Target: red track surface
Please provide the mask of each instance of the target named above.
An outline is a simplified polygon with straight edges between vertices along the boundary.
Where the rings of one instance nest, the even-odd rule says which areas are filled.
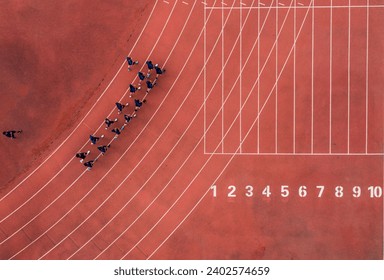
[[[334,9],[333,84],[329,85],[329,30],[310,31],[312,26],[329,25],[330,10],[315,10],[307,7],[312,1],[278,1],[287,8],[276,10],[276,2],[264,1],[264,9],[245,9],[258,1],[246,1],[240,13],[240,1],[227,1],[226,10],[205,9],[200,1],[151,2],[143,7],[123,7],[113,15],[113,21],[99,20],[117,33],[110,35],[111,42],[103,41],[101,36],[83,44],[89,48],[96,43],[96,52],[83,62],[78,51],[74,55],[75,71],[65,70],[72,87],[57,92],[68,92],[69,99],[61,96],[62,106],[52,106],[53,95],[39,100],[39,106],[32,106],[30,115],[20,117],[19,103],[9,94],[3,105],[6,109],[2,114],[11,127],[21,127],[26,131],[18,140],[1,139],[3,164],[5,172],[1,173],[2,191],[0,201],[0,258],[5,259],[337,259],[383,259],[383,197],[370,198],[368,186],[383,186],[383,97],[379,90],[384,87],[381,47],[384,8],[370,8],[369,35],[369,77],[363,58],[367,17],[365,7],[351,17],[351,34],[361,34],[350,41],[350,54],[346,55],[348,20],[348,9]],[[90,173],[73,156],[78,150],[91,150],[90,160],[98,155],[96,148],[87,142],[90,133],[107,135],[101,143],[112,141],[113,133],[105,130],[102,121],[106,116],[117,117],[114,103],[119,100],[131,103],[126,112],[133,110],[132,100],[125,94],[129,83],[136,80],[135,72],[148,59],[165,66],[167,73],[161,77],[137,116],[111,145],[111,149],[98,160]],[[297,32],[296,56],[311,55],[312,39],[318,54],[313,60],[298,59],[295,67],[293,56],[294,32]],[[141,62],[135,71],[127,72],[124,57],[128,53]],[[368,112],[358,92],[365,91],[367,79],[369,84]],[[54,122],[36,123],[35,115],[53,118]],[[286,198],[281,196],[281,185],[289,185],[290,195]],[[29,149],[31,138],[44,144],[35,150]],[[304,6],[295,15],[289,6],[301,2]],[[36,156],[31,166],[14,162]],[[206,1],[208,7],[223,7],[221,1]],[[22,73],[9,72],[7,79],[16,81]],[[361,197],[353,197],[353,186],[361,186]],[[271,197],[262,196],[262,189],[270,184]],[[73,120],[68,118],[79,103],[83,104]],[[228,197],[228,188],[236,185],[236,197]],[[343,197],[335,197],[336,186],[343,186]],[[296,80],[297,98],[293,100],[292,79]],[[56,83],[37,79],[49,89]],[[318,185],[326,186],[322,197],[318,197]],[[307,186],[305,197],[300,197],[298,189]],[[253,185],[253,196],[246,197],[248,186]],[[317,0],[315,5],[329,5],[330,1]],[[213,197],[211,185],[217,185],[217,197]],[[315,99],[311,99],[311,72]],[[329,102],[330,86],[333,91],[332,107]],[[127,18],[138,17],[135,21],[123,20],[124,13]],[[28,85],[20,84],[21,90],[29,91]],[[368,128],[367,141],[361,127]],[[296,17],[298,30],[291,30]],[[330,148],[333,154],[319,156]],[[68,16],[74,12],[69,4],[67,11]],[[257,34],[264,21],[263,29],[259,39]],[[360,6],[367,1],[351,1]],[[370,1],[371,5],[384,4],[379,1]],[[344,93],[349,88],[350,103]],[[361,121],[368,113],[370,122]],[[41,134],[48,131],[51,137],[45,138]],[[240,21],[245,25],[240,36]],[[294,115],[296,119],[295,131],[292,126]],[[79,12],[81,22],[86,12]],[[26,120],[33,122],[26,130]],[[9,180],[23,169],[15,180]],[[204,17],[208,25],[204,33]],[[241,65],[244,71],[238,80]],[[349,111],[351,118],[343,121]],[[224,40],[220,33],[224,25]],[[84,23],[98,21],[97,17]],[[124,122],[119,115],[119,125]]]

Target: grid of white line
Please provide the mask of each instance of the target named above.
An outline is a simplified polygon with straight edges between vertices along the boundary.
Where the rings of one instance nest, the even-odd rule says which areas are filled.
[[[348,6],[333,6],[333,0],[330,1],[330,6],[315,6],[315,0],[308,6],[297,6],[297,1],[294,0],[294,5],[290,7],[294,10],[293,36],[296,37],[296,26],[297,22],[296,15],[296,10],[302,8],[311,8],[312,12],[311,57],[311,139],[311,145],[310,152],[302,152],[298,155],[384,155],[384,152],[368,152],[368,101],[369,97],[368,93],[369,87],[368,81],[369,57],[369,8],[384,8],[384,5],[370,5],[369,0],[367,0],[366,5],[351,5],[351,1],[349,0]],[[365,151],[350,153],[350,114],[351,58],[351,8],[366,9],[367,20],[366,33],[366,96]],[[333,81],[332,76],[333,58],[333,10],[338,8],[348,8],[348,47],[347,51],[348,59],[348,83],[347,94],[348,98],[347,105],[347,152],[332,152],[332,87]],[[315,9],[324,9],[326,8],[330,9],[330,56],[329,67],[330,71],[329,78],[330,83],[329,94],[329,152],[315,152],[314,143],[314,75],[315,35]],[[275,32],[276,36],[275,49],[275,76],[276,80],[275,91],[275,153],[268,153],[260,151],[260,119],[257,120],[257,135],[256,152],[242,152],[242,142],[241,111],[239,116],[240,124],[240,151],[234,154],[261,155],[286,155],[284,154],[296,155],[296,123],[296,44],[292,47],[294,48],[293,57],[293,124],[293,152],[279,153],[278,148],[278,81],[277,77],[278,73],[278,40],[277,36],[278,30],[278,10],[290,8],[276,1],[273,7],[273,0],[270,7],[263,7],[258,0],[258,7],[243,7],[243,5],[232,8],[240,10],[240,24],[239,28],[240,40],[240,73],[243,66],[242,63],[242,9],[257,9],[258,13],[258,35],[260,32],[260,10],[269,8],[276,10],[275,17]],[[259,116],[260,110],[260,81],[257,84],[257,111]],[[258,56],[257,73],[260,78],[260,42],[258,42],[257,50]],[[222,65],[224,68],[224,27],[222,24]],[[223,11],[227,8],[223,5],[220,7],[205,7],[204,12],[208,9],[220,9],[222,13],[222,22],[224,18]],[[228,155],[233,154],[225,151],[224,141],[221,141],[222,145],[222,152],[213,154],[223,154]],[[240,74],[240,108],[242,105],[242,78]],[[222,102],[225,98],[224,93],[224,70],[222,76]],[[224,133],[224,110],[222,107],[222,138]],[[206,111],[204,111],[204,135],[206,135],[206,119],[205,117]],[[206,150],[206,138],[204,141],[204,154],[212,154]],[[206,53],[205,35],[204,40],[204,58]],[[204,92],[206,88],[206,81],[204,81]],[[204,16],[204,23],[206,26],[206,21]],[[204,94],[204,101],[206,95]]]

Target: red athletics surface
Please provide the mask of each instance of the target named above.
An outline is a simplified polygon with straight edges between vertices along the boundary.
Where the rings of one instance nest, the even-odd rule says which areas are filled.
[[[383,259],[383,94],[382,33],[384,1],[269,0],[261,1],[142,1],[134,6],[126,1],[112,5],[86,1],[38,5],[13,2],[1,10],[1,41],[2,129],[23,129],[23,133],[13,140],[1,136],[0,259]],[[104,117],[118,118],[118,128],[125,122],[114,106],[115,101],[129,102],[123,113],[133,113],[133,100],[126,94],[129,83],[137,84],[137,70],[148,71],[144,63],[148,58],[166,69],[140,110],[115,141],[113,132],[104,129]],[[77,152],[91,150],[87,160],[99,157],[92,170],[88,172],[73,155]],[[87,139],[91,133],[105,136],[99,143],[112,146],[103,157]],[[141,62],[128,73],[125,58],[127,53]],[[135,98],[143,98],[147,87],[143,84]],[[329,9],[332,1],[341,6]]]

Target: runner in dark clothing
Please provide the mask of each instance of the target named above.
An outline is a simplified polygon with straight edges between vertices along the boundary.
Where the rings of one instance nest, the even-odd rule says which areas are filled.
[[[149,93],[149,92],[156,84],[156,82],[152,83],[151,81],[146,81],[147,89],[147,91],[145,92]]]
[[[118,114],[121,114],[122,110],[127,106],[130,104],[128,103],[127,103],[124,105],[118,102],[115,103],[118,110]]]
[[[104,154],[108,149],[110,147],[110,143],[109,145],[98,146],[98,150],[104,155]]]
[[[132,119],[132,118],[136,117],[136,114],[127,115],[125,114],[124,116],[126,124],[127,123],[129,123]]]
[[[94,143],[95,145],[98,140],[99,142],[99,139],[104,137],[104,135],[99,136],[101,137],[95,137],[97,136],[90,135],[90,139],[92,146]]]
[[[139,108],[140,110],[140,106],[141,107],[143,103],[138,99],[133,100],[135,101],[135,110],[136,112]]]
[[[116,134],[114,138],[115,140],[121,133],[123,129],[124,131],[124,129],[126,125],[125,123],[119,130],[119,128],[115,128],[110,131],[113,132]]]
[[[136,87],[131,84],[129,85],[130,91],[130,96],[128,97],[132,97],[132,96],[136,91],[141,89],[141,87]]]
[[[105,120],[106,127],[104,128],[107,129],[110,127],[111,123],[112,124],[118,121],[118,119],[117,118],[113,120],[111,120],[107,118]]]
[[[17,131],[13,130],[11,131],[4,131],[3,134],[4,135],[7,137],[12,138],[12,139],[16,138],[14,134],[17,133],[22,133],[22,130]]]
[[[141,82],[145,79],[145,75],[141,72],[138,72],[139,82],[138,87],[141,87]]]
[[[150,77],[151,70],[155,67],[154,66],[152,62],[153,61],[147,61],[146,63],[148,67],[147,75],[146,76],[148,80]]]
[[[132,66],[139,63],[139,61],[135,60],[137,61],[133,61],[131,57],[126,57],[126,58],[128,65],[128,71],[130,71]]]
[[[91,160],[91,161],[86,162],[85,161],[84,166],[86,166],[88,171],[90,171],[92,168],[94,164],[95,160]]]
[[[147,66],[148,66],[148,70],[151,71],[154,67],[153,62],[152,64],[152,60],[151,62],[150,60],[146,62]]]
[[[166,72],[166,70],[165,69],[161,69],[160,66],[159,68],[157,63],[155,66],[156,74],[157,74],[156,77],[157,80],[158,76]]]
[[[80,158],[80,162],[84,162],[83,161],[90,152],[91,151],[86,151],[88,152],[81,152],[76,154],[75,157]]]

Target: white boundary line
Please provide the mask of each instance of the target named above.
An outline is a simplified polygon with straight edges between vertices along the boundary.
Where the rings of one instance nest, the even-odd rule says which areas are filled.
[[[333,7],[332,9],[333,0],[331,0],[330,19],[330,65],[329,78],[330,80],[329,85],[330,83],[329,92],[329,141],[329,153],[332,153],[332,91],[333,81],[332,77],[333,63],[332,59],[333,57]]]
[[[324,153],[316,152],[312,153],[308,152],[297,153],[285,152],[274,153],[274,152],[255,153],[251,152],[240,153],[234,152],[219,153],[215,153],[211,152],[213,153],[207,153],[204,155],[212,155],[221,156],[219,155],[228,156],[234,155],[241,156],[241,155],[248,156],[380,156],[380,157],[384,156],[384,153],[374,153],[366,154],[365,152],[355,153],[348,153],[350,154],[342,153],[334,153],[322,152]]]
[[[260,15],[261,17],[260,9],[258,9],[258,33],[259,39],[257,47],[258,65],[258,73],[257,71],[258,77],[260,77],[260,44],[261,40],[260,27]],[[260,151],[260,119],[258,119],[257,128],[257,153],[261,152]],[[257,85],[257,107],[257,112],[259,115],[260,109],[260,85],[261,81],[260,79]],[[260,6],[260,0],[258,2],[258,6]]]
[[[368,124],[369,124],[368,120],[369,116],[368,109],[369,111],[369,0],[367,0],[367,7],[366,12],[367,20],[366,25],[367,23],[366,36],[366,102],[366,131],[365,148],[365,152],[368,153],[368,133],[369,129]]]
[[[315,0],[313,0],[311,9],[312,11],[312,25],[311,44],[311,153],[315,152],[314,151],[314,47],[315,49],[314,42],[314,35],[315,31],[314,28],[315,8],[314,10],[315,4]]]
[[[242,22],[242,4],[243,4],[242,2],[240,6],[240,10],[239,19],[240,17],[239,28],[240,37],[239,46],[239,70],[241,73],[242,65],[242,27],[243,29]],[[239,123],[240,121],[239,130],[239,142],[240,152],[242,152],[242,112],[240,108],[240,114]],[[242,76],[240,76],[239,83],[239,101],[240,107],[241,109],[242,101]]]
[[[275,0],[276,10],[275,16],[276,18],[275,29],[276,43],[275,52],[276,50],[275,57],[275,68],[276,66],[275,73],[275,78],[277,82],[278,70],[278,39],[277,37],[279,26],[278,27],[279,5],[278,0]],[[275,153],[279,152],[278,151],[278,83],[276,83],[275,92]]]
[[[0,198],[0,202],[14,191],[29,178],[42,166],[55,154],[82,124],[85,119],[91,112],[96,105],[107,91],[120,72],[121,70],[124,66],[126,62],[125,58],[122,64],[112,79],[104,90],[99,97],[95,102],[90,109],[83,118],[68,136],[63,141],[46,159],[18,184],[6,194]],[[158,1],[159,0],[156,0],[156,1],[149,16],[140,33],[130,52],[131,53],[136,46],[143,33],[147,26],[157,5]]]
[[[293,74],[293,153],[297,152],[296,151],[296,43],[294,46],[294,52],[293,57],[294,55],[293,64],[293,69],[294,67]],[[295,2],[298,0],[294,0],[294,6],[295,4],[294,13],[294,18],[293,31],[294,29],[293,35],[293,39],[295,39],[296,35],[296,29],[297,15],[297,11],[296,7],[297,3]]]
[[[350,98],[351,92],[350,94],[351,80],[351,53],[350,49],[351,45],[351,7],[350,9],[351,4],[351,0],[349,0],[348,19],[348,54],[347,52],[348,58],[348,80],[347,91],[348,97],[347,114],[348,118],[347,129],[347,153],[351,152],[350,151],[350,113],[351,107],[350,102]]]
[[[207,74],[206,73],[206,66],[205,68],[206,62],[206,26],[207,22],[206,15],[206,9],[203,9],[204,17],[204,24],[203,28],[204,32],[204,55],[204,69],[203,67],[204,73],[204,82],[203,80],[204,86],[204,91],[203,89],[204,95],[204,99],[203,103],[204,107],[204,153],[208,152],[207,151],[206,146],[206,135],[207,131],[206,120],[206,110],[207,112],[206,105],[206,89],[207,91],[206,78]]]
[[[318,5],[320,6],[315,6],[314,9],[330,9],[331,7],[335,9],[341,8],[340,9],[344,8],[346,9],[350,7],[348,6],[339,6],[333,5],[335,6],[330,6],[324,5],[322,6]],[[365,5],[351,5],[350,8],[357,9],[362,8],[360,9],[365,9],[368,7]],[[268,6],[261,6],[259,7],[243,7],[243,9],[268,9]],[[231,9],[228,7],[205,7],[207,9],[214,10],[227,9]],[[384,8],[384,5],[370,5],[369,8]],[[309,7],[313,8],[310,5],[308,6],[297,6],[293,8],[300,9],[306,9]],[[289,7],[287,6],[281,6],[277,7],[272,8],[274,9],[289,9]],[[234,9],[240,9],[240,7],[234,7]]]
[[[221,95],[221,102],[223,103],[225,97],[224,96],[225,77],[224,58],[224,47],[225,49],[224,42],[224,9],[222,9],[221,12],[221,22],[222,26],[221,39],[222,39],[221,42],[222,43],[221,48],[222,53],[221,60],[221,67],[223,70],[221,76],[221,88],[222,86]],[[224,117],[225,117],[224,113],[225,107],[222,107],[221,111],[222,113],[221,125],[222,125],[221,133],[221,137],[223,140],[221,149],[223,153],[225,144],[224,139]],[[222,4],[223,6],[223,2],[221,2]]]

